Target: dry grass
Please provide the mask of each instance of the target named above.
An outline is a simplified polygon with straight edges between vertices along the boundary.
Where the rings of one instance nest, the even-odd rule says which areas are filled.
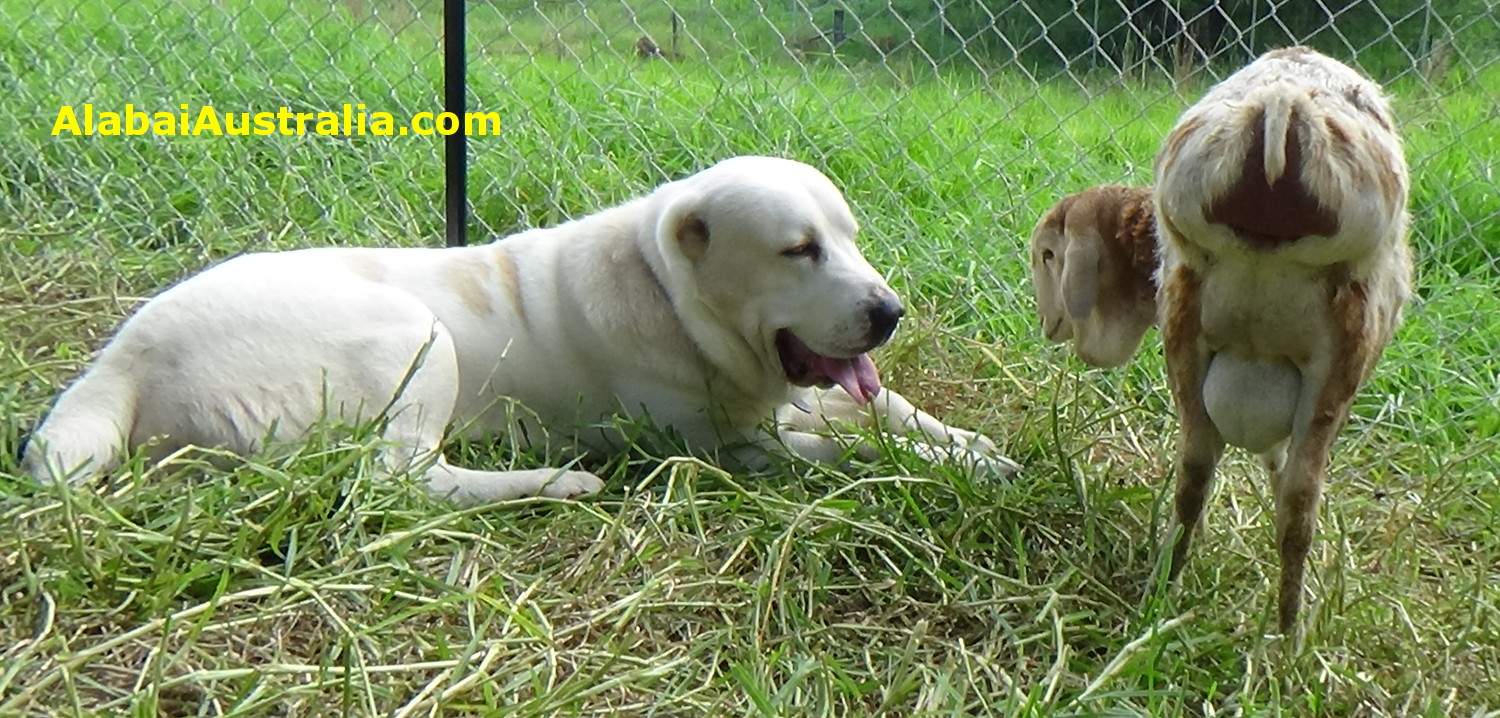
[[[440,235],[438,144],[391,138],[53,138],[39,131],[60,101],[175,104],[186,94],[228,107],[368,101],[401,113],[431,109],[432,87],[406,54],[422,44],[291,15],[268,31],[212,8],[160,0],[77,9],[0,0],[0,17],[17,35],[0,43],[0,83],[12,97],[0,112],[0,650],[0,715],[1007,715],[1178,715],[1479,716],[1500,708],[1500,485],[1500,303],[1495,294],[1496,161],[1493,81],[1433,98],[1397,83],[1414,166],[1420,301],[1359,403],[1338,445],[1310,576],[1309,645],[1295,652],[1270,635],[1274,552],[1267,487],[1248,457],[1231,454],[1192,561],[1175,591],[1147,585],[1162,537],[1172,424],[1155,335],[1130,367],[1090,372],[1037,336],[1021,247],[1037,215],[1068,190],[1101,182],[1149,180],[1145,159],[1186,102],[1168,83],[1036,84],[1008,75],[942,77],[914,85],[887,68],[475,59],[475,95],[510,120],[503,136],[477,143],[472,169],[477,223],[504,231],[591,211],[735,152],[783,153],[822,165],[845,187],[861,218],[868,256],[889,272],[912,313],[879,359],[889,383],[956,424],[985,430],[1028,469],[1013,482],[978,483],[958,467],[926,464],[895,450],[848,474],[791,462],[749,476],[642,450],[599,466],[611,481],[603,496],[576,504],[534,500],[456,513],[405,482],[372,482],[368,431],[329,431],[291,452],[216,467],[193,457],[165,467],[129,466],[100,486],[62,492],[17,476],[14,453],[25,433],[136,302],[210,261],[250,248],[343,244],[436,244]],[[501,446],[471,441],[451,448],[470,464],[536,463]]]

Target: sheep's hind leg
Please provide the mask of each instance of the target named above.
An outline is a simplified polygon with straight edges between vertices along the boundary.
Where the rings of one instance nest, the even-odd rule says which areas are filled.
[[[1175,581],[1186,561],[1193,533],[1202,521],[1205,503],[1211,491],[1217,464],[1223,454],[1224,440],[1208,415],[1203,400],[1203,386],[1210,358],[1201,341],[1201,279],[1190,268],[1178,267],[1167,280],[1165,306],[1169,309],[1163,322],[1162,331],[1169,372],[1168,379],[1181,422],[1176,459],[1175,516],[1170,536],[1175,536],[1168,576],[1168,582]]]
[[[1306,379],[1284,467],[1273,475],[1278,546],[1281,564],[1278,599],[1279,629],[1285,635],[1294,629],[1302,606],[1306,564],[1318,523],[1318,511],[1332,445],[1346,423],[1358,389],[1372,362],[1375,348],[1365,330],[1368,305],[1365,288],[1357,283],[1338,288],[1332,305],[1333,339],[1325,354],[1301,369]]]

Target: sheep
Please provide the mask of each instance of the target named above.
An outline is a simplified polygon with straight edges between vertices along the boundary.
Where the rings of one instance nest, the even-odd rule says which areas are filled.
[[[1157,311],[1155,279],[1157,238],[1151,189],[1108,185],[1095,187],[1064,197],[1041,218],[1033,231],[1031,243],[1031,265],[1036,305],[1045,339],[1055,343],[1072,342],[1077,356],[1088,365],[1107,368],[1122,365],[1137,351],[1147,329],[1156,323]]]
[[[1110,185],[1091,188],[1064,198],[1040,220],[1032,236],[1033,283],[1044,336],[1053,343],[1073,343],[1077,356],[1087,365],[1110,369],[1124,364],[1137,352],[1147,330],[1157,324],[1157,236],[1153,201],[1149,189]],[[1287,364],[1273,364],[1265,374],[1255,374],[1255,365],[1236,373],[1236,358],[1228,355],[1211,366],[1212,378],[1205,378],[1206,405],[1224,433],[1244,438],[1236,444],[1260,452],[1290,434],[1290,412],[1283,412],[1276,398],[1294,393],[1298,374]],[[1258,392],[1260,388],[1278,383],[1283,391]],[[1268,436],[1256,439],[1250,432],[1265,432]],[[1252,401],[1270,396],[1270,404]]]
[[[1379,86],[1355,70],[1312,49],[1300,46],[1271,50],[1218,84],[1179,118],[1156,155],[1154,206],[1158,229],[1160,327],[1170,390],[1180,425],[1177,443],[1174,536],[1167,581],[1174,581],[1183,566],[1226,443],[1256,453],[1270,474],[1281,570],[1278,595],[1279,628],[1284,636],[1296,630],[1303,600],[1305,567],[1317,528],[1317,513],[1332,445],[1347,421],[1353,401],[1403,320],[1403,308],[1412,295],[1412,256],[1407,242],[1409,174],[1390,104]]]

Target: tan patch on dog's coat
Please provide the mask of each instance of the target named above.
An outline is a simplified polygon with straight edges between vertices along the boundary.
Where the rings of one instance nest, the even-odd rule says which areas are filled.
[[[478,316],[487,317],[493,314],[494,310],[485,286],[490,277],[488,267],[481,263],[469,261],[467,256],[451,263],[447,268],[448,284],[459,297],[465,307]]]
[[[495,261],[495,265],[499,272],[499,280],[505,287],[510,296],[512,307],[524,326],[529,329],[530,325],[520,284],[519,276],[515,260],[505,248],[498,248]]]
[[[367,280],[379,283],[384,282],[386,278],[386,272],[382,263],[367,256],[359,255],[352,255],[345,258],[345,262],[355,274]]]

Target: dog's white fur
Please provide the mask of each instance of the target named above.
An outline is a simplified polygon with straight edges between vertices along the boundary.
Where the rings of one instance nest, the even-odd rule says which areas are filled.
[[[887,340],[902,311],[897,297],[855,246],[856,222],[841,193],[815,168],[785,159],[739,156],[622,205],[554,228],[530,230],[484,246],[443,249],[329,248],[245,255],[214,266],[155,297],[127,320],[86,373],[64,393],[27,443],[24,468],[42,481],[90,479],[115,468],[126,453],[150,445],[154,460],[184,446],[210,446],[250,455],[271,442],[295,441],[321,419],[382,420],[389,470],[422,469],[431,490],[465,504],[536,495],[571,497],[601,490],[599,477],[579,470],[482,471],[451,466],[439,452],[449,426],[476,434],[506,433],[529,445],[557,433],[589,450],[617,451],[621,437],[599,426],[615,416],[642,417],[675,430],[693,450],[725,449],[755,465],[782,448],[812,460],[832,462],[846,456],[846,439],[827,435],[830,422],[850,421],[895,433],[917,432],[912,445],[935,458],[951,453],[1004,473],[1018,469],[983,436],[946,426],[893,392],[880,388],[866,353]],[[785,331],[802,342],[797,367],[783,367]],[[838,378],[861,397],[831,385]]]
[[[1388,102],[1379,87],[1347,66],[1305,47],[1273,50],[1220,83],[1181,117],[1157,156],[1156,208],[1160,238],[1161,327],[1170,383],[1181,423],[1177,463],[1176,522],[1182,529],[1174,550],[1171,576],[1180,571],[1225,443],[1260,453],[1272,477],[1282,572],[1279,593],[1280,628],[1291,631],[1301,606],[1304,566],[1313,538],[1329,452],[1357,393],[1402,320],[1402,308],[1411,295],[1411,259],[1407,241],[1408,170]]]

